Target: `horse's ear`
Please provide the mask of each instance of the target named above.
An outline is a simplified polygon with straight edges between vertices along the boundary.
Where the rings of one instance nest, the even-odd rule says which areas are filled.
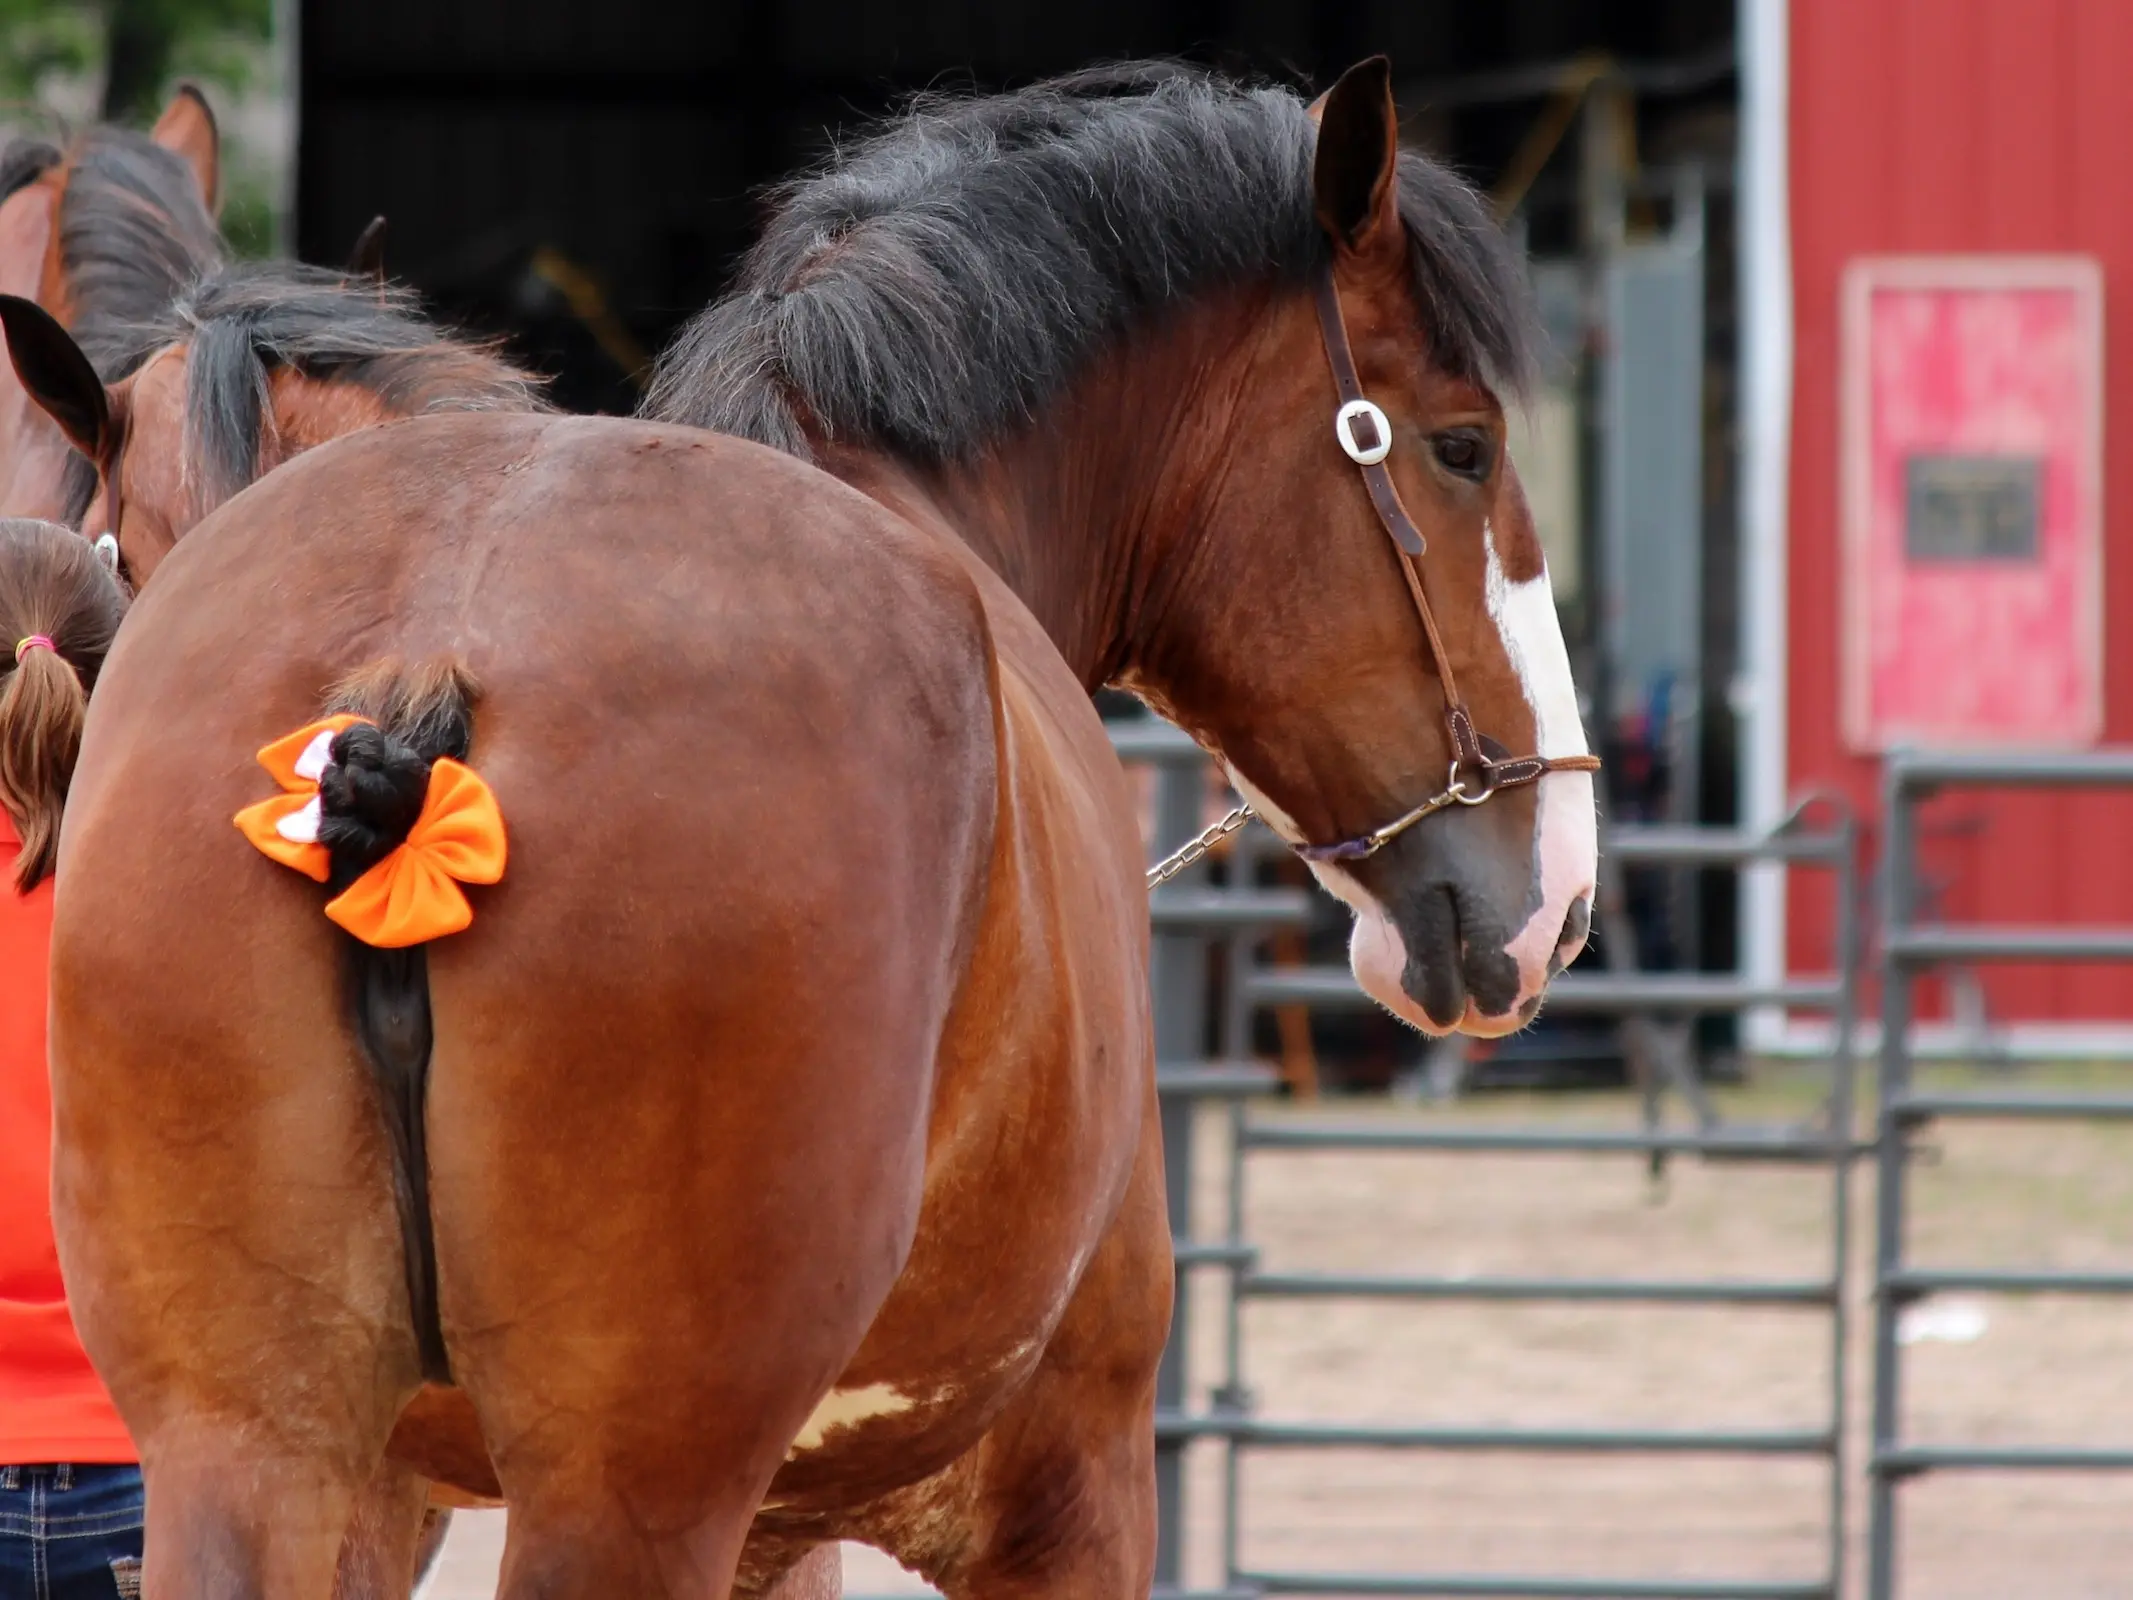
[[[1312,108],[1320,125],[1313,169],[1315,208],[1320,223],[1343,252],[1361,254],[1399,244],[1401,237],[1397,192],[1398,116],[1391,89],[1389,60],[1378,55],[1350,68]]]
[[[156,144],[180,156],[194,172],[204,205],[211,215],[219,214],[219,133],[216,118],[202,91],[192,83],[182,83],[152,128],[150,138]]]
[[[384,255],[387,231],[387,218],[377,214],[361,231],[351,251],[346,272],[351,280],[370,278],[382,284],[386,278]]]
[[[54,419],[71,443],[92,461],[104,465],[111,437],[111,412],[106,390],[88,359],[66,330],[35,302],[17,296],[0,294],[0,325],[15,372],[31,398]]]

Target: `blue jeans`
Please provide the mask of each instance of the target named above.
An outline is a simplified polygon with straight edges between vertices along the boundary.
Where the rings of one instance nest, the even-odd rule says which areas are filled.
[[[140,1593],[144,1498],[140,1470],[134,1465],[0,1466],[0,1600],[135,1600]]]

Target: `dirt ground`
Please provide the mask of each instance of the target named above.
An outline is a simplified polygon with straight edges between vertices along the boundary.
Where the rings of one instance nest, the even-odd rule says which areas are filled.
[[[1324,1452],[1254,1453],[1243,1469],[1241,1560],[1246,1569],[1810,1581],[1824,1563],[1830,1478],[1820,1460]],[[1245,1308],[1245,1377],[1267,1418],[1451,1424],[1816,1427],[1826,1418],[1831,1351],[1827,1313],[1813,1310],[1427,1304],[1262,1301]],[[1269,1269],[1587,1276],[1812,1277],[1828,1262],[1832,1195],[1825,1172],[1677,1160],[1656,1189],[1635,1157],[1256,1153],[1247,1172],[1247,1231]],[[1939,1303],[1943,1335],[1908,1348],[1907,1435],[1917,1441],[2133,1445],[2133,1305],[2100,1298],[1963,1296]],[[1956,1123],[1934,1129],[1914,1184],[1913,1256],[1926,1265],[2133,1268],[2133,1128]],[[1946,1474],[1904,1488],[1901,1559],[1905,1600],[2083,1600],[2133,1596],[2133,1476]],[[1448,1110],[1359,1102],[1265,1115],[1452,1122],[1626,1123],[1623,1096],[1489,1098]],[[1850,1595],[1860,1594],[1868,1324],[1864,1274],[1871,1235],[1872,1170],[1862,1167],[1854,1192]],[[1219,1576],[1220,1448],[1208,1444],[1189,1458],[1187,1582],[1212,1585]],[[429,1596],[436,1600],[492,1595],[501,1517],[462,1518]],[[1210,1273],[1193,1287],[1190,1331],[1199,1401],[1221,1372],[1222,1283]],[[1212,1107],[1201,1122],[1195,1182],[1200,1237],[1223,1228],[1225,1121]],[[1729,1111],[1759,1120],[1799,1114],[1813,1086],[1768,1073],[1758,1088],[1729,1095]],[[854,1550],[847,1557],[848,1592],[877,1594],[916,1586],[881,1557]]]

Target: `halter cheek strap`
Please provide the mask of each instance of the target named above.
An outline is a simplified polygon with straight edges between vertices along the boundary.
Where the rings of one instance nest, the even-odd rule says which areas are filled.
[[[1428,816],[1453,804],[1479,805],[1503,789],[1531,784],[1552,771],[1598,771],[1600,759],[1588,754],[1552,757],[1535,754],[1496,761],[1486,755],[1428,598],[1419,562],[1427,542],[1409,515],[1385,462],[1392,442],[1384,412],[1364,397],[1330,261],[1314,277],[1314,299],[1329,366],[1342,403],[1336,415],[1336,439],[1359,468],[1377,517],[1394,544],[1398,564],[1422,628],[1443,693],[1452,758],[1446,787],[1408,812],[1372,832],[1328,845],[1299,847],[1298,854],[1310,861],[1347,861],[1366,858]]]
[[[1360,469],[1375,512],[1396,547],[1398,563],[1418,615],[1443,686],[1454,753],[1454,778],[1461,769],[1483,768],[1488,765],[1456,681],[1415,561],[1426,552],[1426,541],[1407,512],[1385,462],[1391,447],[1390,424],[1383,411],[1363,396],[1330,265],[1315,276],[1314,296],[1329,364],[1343,403],[1336,422],[1336,437]],[[1368,410],[1356,418],[1379,435],[1372,441],[1354,440],[1355,421],[1343,430],[1338,417],[1354,415],[1360,407]]]
[[[1340,400],[1333,424],[1337,443],[1360,470],[1374,510],[1394,546],[1398,564],[1422,628],[1443,693],[1452,757],[1445,787],[1391,821],[1367,833],[1328,844],[1294,845],[1295,854],[1308,862],[1345,863],[1368,858],[1421,821],[1454,805],[1480,805],[1504,789],[1533,784],[1551,772],[1600,770],[1601,761],[1591,754],[1549,757],[1537,754],[1495,761],[1487,755],[1465,701],[1429,600],[1418,561],[1427,548],[1425,539],[1406,510],[1385,462],[1394,442],[1386,413],[1363,394],[1330,262],[1315,275],[1314,298],[1324,346]],[[1241,828],[1255,814],[1249,805],[1241,805],[1147,872],[1147,886],[1156,887],[1201,859],[1221,839]]]
[[[123,468],[126,439],[122,433],[108,452],[108,459],[99,465],[107,500],[107,529],[97,537],[100,558],[104,539],[110,539],[110,554],[107,563],[115,573],[123,571],[123,556],[119,538],[124,513]]]

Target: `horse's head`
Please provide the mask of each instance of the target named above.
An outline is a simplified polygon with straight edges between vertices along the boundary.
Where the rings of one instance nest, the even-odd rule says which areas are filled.
[[[11,372],[29,399],[56,428],[58,437],[89,469],[88,495],[75,514],[84,534],[114,536],[127,574],[137,585],[145,580],[194,517],[198,497],[186,492],[183,376],[188,346],[179,343],[162,349],[118,382],[106,385],[84,351],[57,320],[32,301],[0,295],[0,331],[5,334]]]
[[[36,302],[75,334],[107,376],[120,376],[110,349],[122,328],[159,309],[196,273],[219,261],[220,242],[212,219],[219,188],[218,139],[213,115],[197,89],[180,88],[148,135],[111,127],[90,128],[61,147],[30,139],[17,140],[0,153],[0,292]],[[0,513],[72,521],[80,518],[86,477],[71,470],[69,445],[7,368],[0,365]]]
[[[1370,993],[1421,1028],[1502,1034],[1530,1019],[1545,984],[1584,942],[1595,875],[1595,801],[1580,720],[1536,533],[1506,454],[1497,388],[1524,376],[1528,318],[1521,265],[1479,199],[1447,171],[1400,151],[1385,62],[1350,71],[1320,105],[1167,63],[1127,65],[982,99],[929,98],[787,191],[729,296],[696,319],[663,359],[650,410],[803,454],[919,520],[953,529],[1018,596],[1084,684],[1130,687],[1197,735],[1359,918],[1355,966]]]
[[[81,527],[90,535],[113,532],[130,577],[143,584],[182,536],[223,502],[284,460],[357,429],[436,409],[540,409],[538,382],[485,347],[456,340],[418,313],[410,296],[379,281],[284,263],[234,265],[195,283],[141,331],[124,379],[105,385],[79,346],[55,320],[30,303],[0,295],[0,316],[14,369],[31,395],[96,470],[97,484]]]
[[[1381,59],[1351,70],[1313,110],[1320,120],[1312,178],[1316,212],[1331,247],[1314,284],[1279,301],[1236,389],[1199,555],[1163,597],[1165,645],[1136,684],[1220,753],[1241,791],[1357,916],[1351,959],[1372,997],[1424,1030],[1502,1034],[1531,1020],[1547,983],[1585,943],[1597,868],[1595,797],[1577,701],[1537,533],[1505,445],[1504,411],[1490,383],[1520,377],[1524,315],[1516,263],[1475,196],[1439,169],[1400,156],[1387,67]]]

